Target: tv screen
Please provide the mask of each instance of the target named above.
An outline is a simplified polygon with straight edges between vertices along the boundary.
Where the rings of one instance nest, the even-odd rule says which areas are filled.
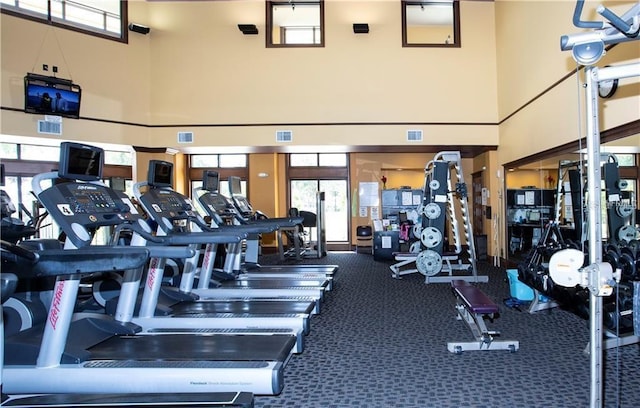
[[[4,187],[5,185],[5,168],[3,163],[0,163],[0,187]]]
[[[148,179],[148,183],[150,186],[165,187],[172,187],[172,172],[173,164],[169,162],[158,160],[152,160],[149,162]]]
[[[98,147],[71,142],[62,142],[60,145],[60,158],[58,174],[62,178],[71,180],[92,181],[101,180],[104,160],[104,153],[103,149]]]
[[[219,189],[219,172],[210,170],[205,170],[203,173],[203,190],[211,192],[217,192]]]
[[[228,178],[229,190],[231,195],[240,195],[242,194],[241,185],[241,178],[236,176],[231,176]]]
[[[25,105],[25,112],[30,113],[36,113],[74,118],[79,118],[81,97],[81,89],[79,85],[74,84],[69,80],[53,77],[39,75],[29,73],[24,79]]]

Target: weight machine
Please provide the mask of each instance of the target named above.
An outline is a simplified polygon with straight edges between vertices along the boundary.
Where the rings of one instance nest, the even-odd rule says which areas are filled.
[[[607,22],[581,21],[584,0],[577,0],[572,23],[577,27],[593,30],[561,37],[561,51],[571,51],[575,61],[584,66],[586,99],[587,135],[588,172],[587,187],[589,207],[588,222],[589,265],[578,272],[588,277],[572,283],[586,285],[589,289],[590,343],[590,406],[594,408],[603,406],[602,344],[603,340],[603,297],[609,292],[608,287],[617,283],[613,277],[618,277],[602,261],[602,246],[601,213],[600,142],[598,102],[598,86],[625,78],[640,76],[640,63],[631,63],[623,65],[599,68],[594,66],[605,53],[605,45],[640,40],[640,3],[635,3],[627,12],[620,16],[601,5],[596,10]],[[560,280],[561,275],[575,276],[576,265],[584,263],[584,254],[580,251],[580,257],[576,254],[572,255],[565,250],[560,252],[577,258],[570,268],[562,268],[560,263],[551,262],[550,269],[554,266],[553,276]]]
[[[399,279],[403,275],[419,272],[425,276],[425,283],[448,283],[454,280],[462,280],[470,282],[487,282],[489,277],[477,275],[476,254],[467,200],[467,190],[462,170],[460,151],[444,151],[436,154],[433,160],[427,163],[425,170],[425,181],[423,191],[423,200],[418,209],[422,221],[414,225],[412,232],[419,241],[419,251],[415,253],[396,253],[395,258],[398,262],[390,266],[392,277]],[[462,217],[462,228],[467,244],[467,264],[461,257],[463,252],[458,214]],[[445,238],[449,232],[451,234],[453,251],[445,246]],[[402,269],[402,268],[415,262],[415,269]]]

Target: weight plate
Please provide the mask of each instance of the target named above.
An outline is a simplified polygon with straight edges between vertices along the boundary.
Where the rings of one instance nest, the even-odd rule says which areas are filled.
[[[426,250],[419,253],[416,259],[416,266],[419,272],[427,276],[433,276],[437,274],[441,271],[443,265],[441,256],[436,252],[432,250]]]
[[[435,203],[428,203],[424,208],[423,214],[429,219],[434,220],[432,219],[437,219],[441,214],[441,209],[439,205]]]
[[[412,228],[412,232],[414,236],[416,239],[420,239],[421,238],[422,226],[421,224],[414,224],[414,225]]]
[[[633,208],[631,205],[627,204],[621,204],[616,206],[616,212],[620,217],[625,218],[629,217],[633,212]]]
[[[409,252],[412,253],[418,253],[422,250],[421,249],[420,241],[415,241],[410,245]]]
[[[431,190],[436,190],[440,188],[440,184],[438,180],[432,180],[429,182],[429,186]]]
[[[621,269],[623,277],[629,280],[633,279],[635,274],[635,261],[631,255],[627,253],[623,253],[620,257],[619,262],[619,268]]]
[[[442,241],[442,233],[437,229],[433,227],[428,227],[423,230],[421,234],[420,239],[423,245],[428,248],[433,248],[439,245]]]
[[[619,267],[619,261],[620,257],[618,253],[614,251],[610,250],[603,257],[604,260],[610,264],[613,270],[618,269]]]
[[[636,238],[636,228],[630,225],[625,225],[618,230],[618,239],[621,240],[628,242]]]

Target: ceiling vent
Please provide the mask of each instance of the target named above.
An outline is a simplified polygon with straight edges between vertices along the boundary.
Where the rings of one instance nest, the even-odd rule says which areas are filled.
[[[194,139],[194,133],[192,132],[178,132],[177,135],[177,139],[178,143],[193,143]]]
[[[276,142],[292,142],[292,131],[288,130],[280,130],[276,131]]]
[[[56,121],[38,120],[37,125],[37,133],[43,134],[62,135],[62,121]]]
[[[407,130],[407,141],[410,142],[418,142],[423,141],[423,131],[421,130]]]

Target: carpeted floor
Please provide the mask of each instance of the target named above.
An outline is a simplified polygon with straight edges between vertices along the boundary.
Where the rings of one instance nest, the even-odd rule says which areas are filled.
[[[558,309],[531,314],[506,307],[502,301],[510,295],[505,270],[480,263],[480,271],[489,277],[489,283],[479,284],[484,292],[501,305],[501,315],[489,328],[500,331],[504,339],[520,340],[520,351],[470,351],[457,355],[447,351],[447,341],[472,341],[472,335],[464,323],[455,319],[455,299],[447,283],[424,285],[424,278],[418,274],[404,276],[402,280],[392,280],[388,262],[375,262],[371,255],[335,252],[321,259],[303,261],[307,263],[339,264],[340,269],[335,278],[335,288],[326,297],[321,314],[314,316],[304,353],[293,357],[285,369],[285,389],[279,396],[255,396],[255,407],[296,407],[303,408],[358,407],[444,408],[475,407],[491,408],[514,407],[576,408],[590,406],[590,358],[584,351],[589,339],[589,323],[566,311]],[[604,359],[605,384],[603,407],[640,407],[640,347],[635,344],[606,351]],[[264,256],[262,263],[275,263],[277,257]]]

